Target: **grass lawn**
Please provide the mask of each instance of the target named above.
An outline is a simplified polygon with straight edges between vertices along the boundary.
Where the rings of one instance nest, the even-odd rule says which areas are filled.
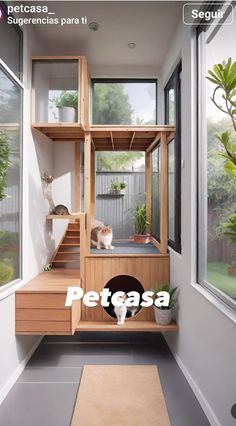
[[[227,266],[225,263],[219,262],[212,262],[208,263],[208,274],[207,278],[210,283],[231,297],[236,300],[236,278],[229,275],[228,274],[227,270]]]

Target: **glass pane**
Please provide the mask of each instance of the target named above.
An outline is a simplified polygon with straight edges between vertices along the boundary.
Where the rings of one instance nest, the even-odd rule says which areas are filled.
[[[201,247],[200,254],[200,277],[202,281],[210,284],[231,298],[236,301],[236,241],[225,233],[224,224],[229,222],[229,218],[236,210],[236,180],[234,176],[229,174],[226,168],[227,160],[219,154],[227,154],[223,145],[216,136],[228,131],[230,143],[236,147],[236,134],[231,120],[228,115],[220,111],[211,100],[216,85],[206,79],[207,70],[212,70],[214,65],[226,61],[230,57],[236,59],[236,46],[232,41],[236,36],[236,25],[222,25],[212,38],[208,39],[209,33],[203,36],[205,40],[202,47],[205,63],[202,70],[202,88],[204,95],[204,102],[202,116],[202,123],[203,133],[201,143],[202,147],[201,182],[200,205],[201,209],[200,222],[201,238],[199,243]],[[216,103],[225,107],[222,94],[217,92]],[[236,18],[236,10],[234,9],[234,21]],[[232,15],[226,19],[231,20]],[[236,232],[235,226],[232,232]]]
[[[22,46],[22,34],[20,30],[15,26],[11,24],[10,26],[7,22],[7,18],[3,8],[1,6],[1,10],[3,14],[1,18],[0,29],[0,57],[16,76],[20,79],[22,71],[21,68],[21,62],[20,58]]]
[[[126,124],[141,125],[156,124],[156,82],[94,82],[93,107],[93,124]]]
[[[152,198],[151,202],[152,216],[152,235],[158,240],[160,240],[160,171],[161,167],[160,160],[160,149],[158,146],[152,153],[152,171],[151,190]]]
[[[20,201],[20,162],[21,140],[21,89],[0,69],[0,163],[0,286],[1,286],[19,277],[20,273],[20,230],[19,223]]]
[[[173,125],[171,124],[175,124],[176,119],[176,115],[175,98],[175,91],[174,89],[170,89],[168,93],[168,124]]]
[[[80,112],[78,109],[78,61],[34,61],[33,66],[33,83],[35,106],[35,121],[38,123],[42,123],[75,122],[79,119]]]
[[[175,145],[174,139],[172,142],[168,144],[168,209],[169,215],[168,213],[169,227],[169,240],[170,240],[174,242],[175,240],[175,158],[174,143]]]

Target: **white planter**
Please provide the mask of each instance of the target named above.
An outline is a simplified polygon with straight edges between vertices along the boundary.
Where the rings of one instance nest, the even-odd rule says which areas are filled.
[[[162,325],[167,325],[171,323],[172,317],[172,308],[170,309],[160,309],[156,307],[154,307],[154,311],[156,323]]]
[[[65,106],[63,107],[58,107],[59,122],[76,122],[77,115],[76,113],[76,109],[72,107]]]

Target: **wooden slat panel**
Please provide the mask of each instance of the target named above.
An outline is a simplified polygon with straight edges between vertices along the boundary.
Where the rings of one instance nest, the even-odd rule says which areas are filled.
[[[21,332],[41,332],[42,336],[46,332],[50,332],[54,334],[54,332],[59,332],[69,334],[71,329],[70,326],[70,322],[56,321],[17,321],[16,324],[16,333]]]
[[[19,321],[30,321],[30,320],[34,321],[38,320],[43,321],[70,321],[70,310],[62,309],[52,309],[54,310],[48,309],[16,309],[16,320]]]
[[[62,294],[50,294],[46,293],[30,294],[24,294],[16,293],[16,309],[22,308],[37,309],[50,309],[48,308],[57,309],[71,309],[65,307],[66,293]]]
[[[131,332],[170,332],[174,332],[178,330],[177,324],[173,321],[168,325],[160,325],[152,321],[137,321],[127,320],[124,325],[118,327],[114,320],[113,322],[107,321],[82,321],[77,325],[77,331],[98,331]]]
[[[71,334],[75,334],[74,333],[79,322],[81,318],[81,301],[74,301],[72,305],[71,314]]]

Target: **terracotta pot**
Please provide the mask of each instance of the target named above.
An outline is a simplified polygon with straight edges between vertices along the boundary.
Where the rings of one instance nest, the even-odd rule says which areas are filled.
[[[234,277],[236,277],[236,267],[234,266],[228,266],[228,274]]]
[[[143,234],[134,234],[134,242],[137,243],[142,244],[146,244],[150,242],[150,238],[149,234],[141,235]]]

